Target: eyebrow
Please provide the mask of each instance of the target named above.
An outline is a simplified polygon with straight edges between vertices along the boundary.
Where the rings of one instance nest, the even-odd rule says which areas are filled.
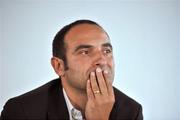
[[[91,48],[95,46],[89,45],[80,45],[76,47],[74,51],[75,52],[81,49]],[[104,47],[110,47],[112,50],[112,45],[109,43],[105,43],[101,45]]]
[[[105,43],[101,45],[104,47],[110,47],[112,51],[113,48],[111,44],[112,43]]]
[[[76,47],[74,51],[75,52],[81,49],[90,48],[94,47],[91,45],[80,45]]]

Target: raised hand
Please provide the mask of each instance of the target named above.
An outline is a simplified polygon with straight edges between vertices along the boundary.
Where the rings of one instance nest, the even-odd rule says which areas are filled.
[[[114,93],[111,81],[110,80],[108,71],[102,71],[101,68],[97,68],[96,70],[96,74],[95,72],[91,72],[90,77],[90,78],[87,82],[87,92],[88,100],[85,109],[85,114],[86,120],[108,120],[115,101]]]

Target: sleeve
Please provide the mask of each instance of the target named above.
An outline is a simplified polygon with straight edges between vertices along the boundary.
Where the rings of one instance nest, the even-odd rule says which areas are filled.
[[[9,120],[22,119],[26,119],[25,116],[25,115],[22,108],[20,103],[14,98],[15,99],[11,99],[7,101],[1,113],[0,120]]]

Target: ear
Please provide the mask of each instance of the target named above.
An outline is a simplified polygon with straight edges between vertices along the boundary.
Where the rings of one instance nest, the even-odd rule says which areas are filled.
[[[64,63],[64,61],[63,60],[56,57],[52,57],[51,60],[51,64],[54,69],[54,70],[58,76],[63,76],[64,74],[65,69],[63,68],[65,68]]]

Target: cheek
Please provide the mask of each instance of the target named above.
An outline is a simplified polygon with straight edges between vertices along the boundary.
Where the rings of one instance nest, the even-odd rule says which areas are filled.
[[[114,68],[114,61],[113,57],[111,57],[108,59],[108,63],[111,68]]]
[[[71,78],[73,76],[74,79],[81,79],[83,81],[87,79],[88,79],[89,75],[87,74],[88,72],[90,60],[89,60],[85,58],[80,58],[76,57],[76,58],[72,56],[67,56],[67,64],[69,69],[68,70],[68,74]]]
[[[74,59],[74,61],[69,61],[68,63],[69,71],[77,77],[79,77],[83,79],[85,79],[87,76],[88,66],[88,62],[87,61],[77,60]]]
[[[115,65],[114,60],[112,60],[112,67],[114,70]]]

